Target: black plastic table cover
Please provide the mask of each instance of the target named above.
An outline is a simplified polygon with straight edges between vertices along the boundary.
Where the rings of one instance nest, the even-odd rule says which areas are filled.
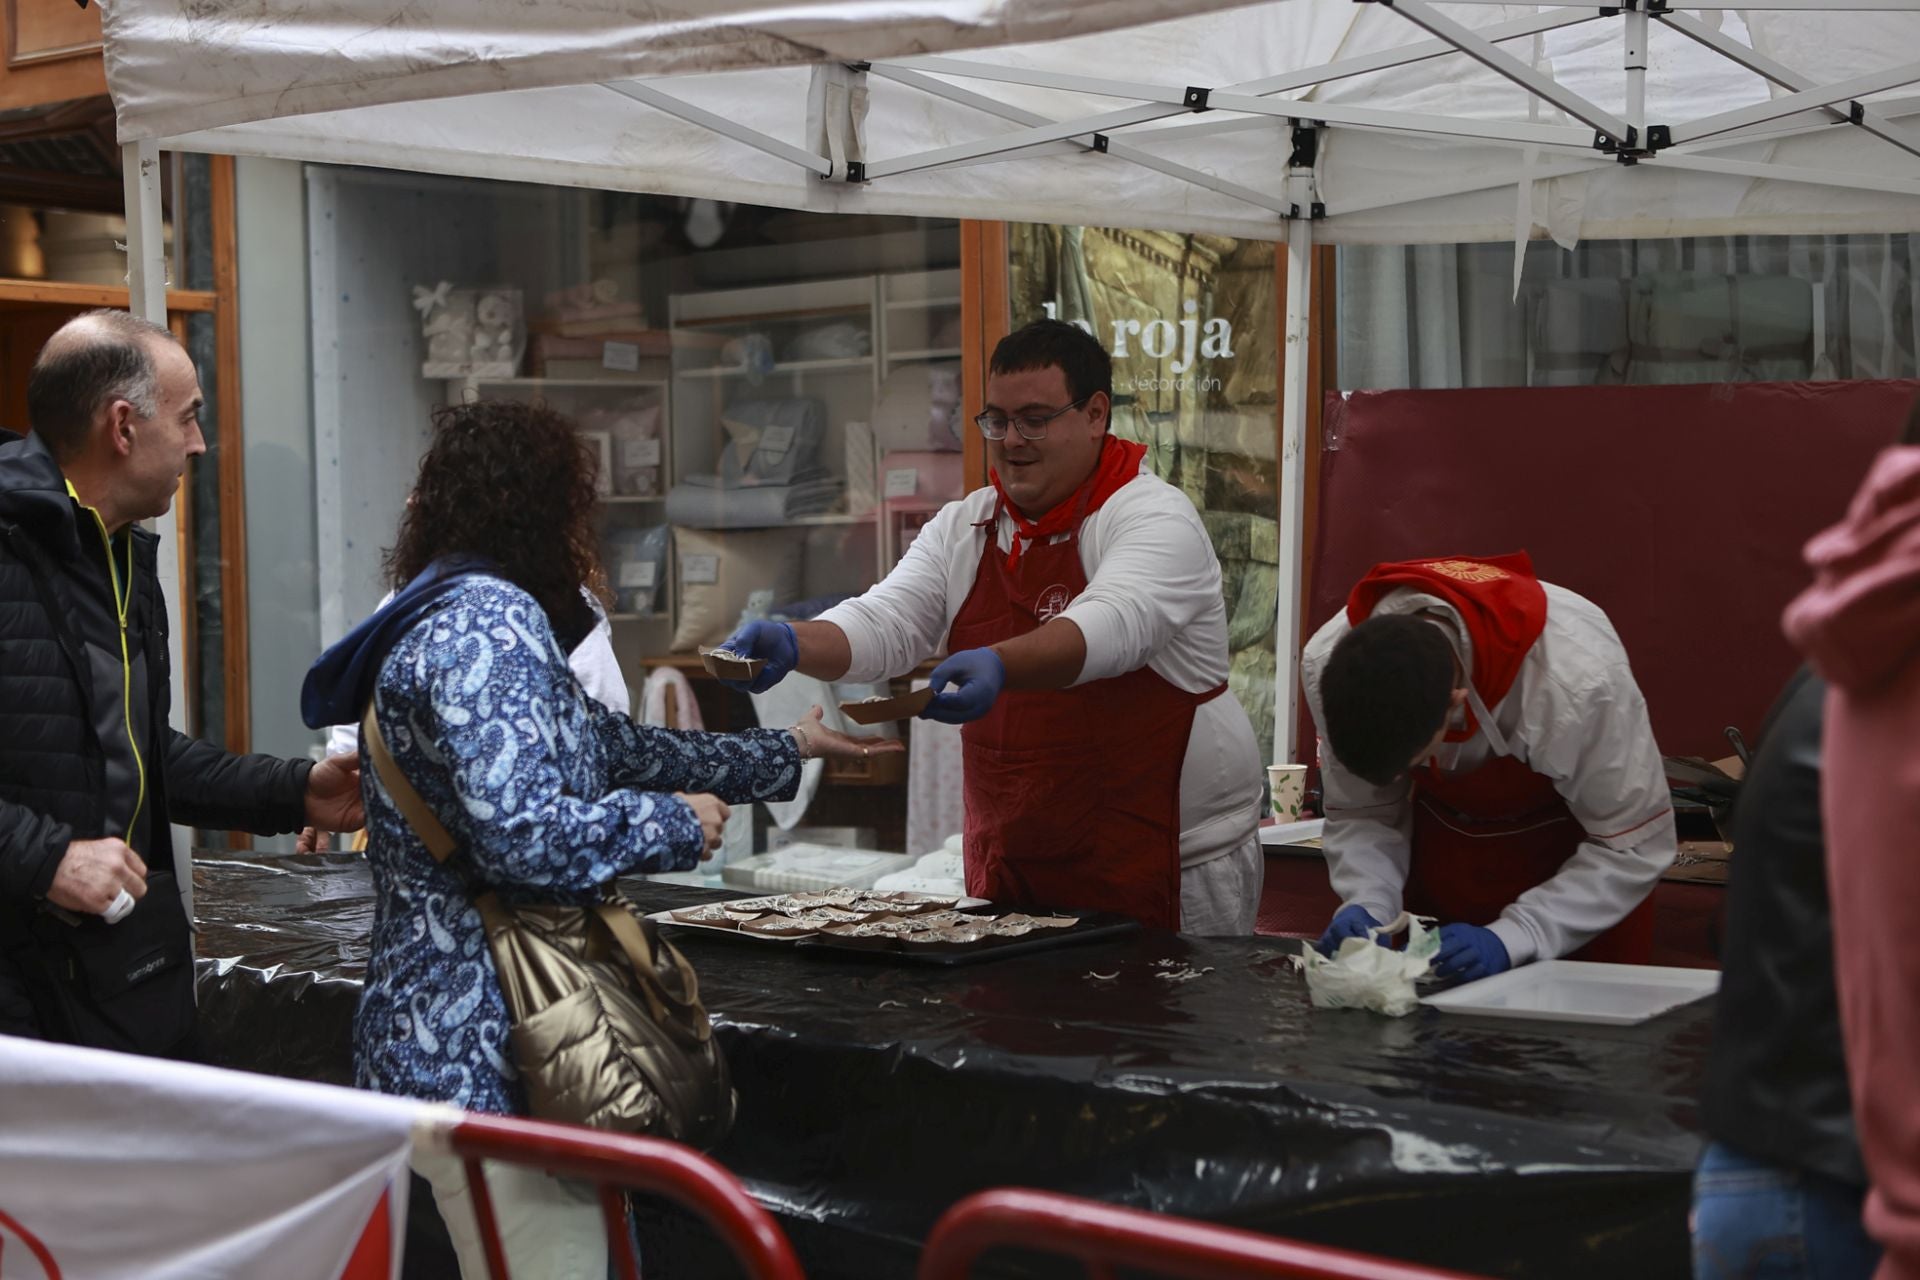
[[[716,1155],[780,1216],[813,1276],[910,1276],[918,1244],[939,1214],[968,1192],[1004,1184],[1041,1187],[1490,1275],[1542,1277],[1686,1277],[1689,1175],[1701,1144],[1695,1104],[1710,1021],[1705,1001],[1631,1028],[1478,1019],[1422,1009],[1403,1019],[1311,1008],[1284,939],[1197,939],[1153,931],[960,969],[898,967],[731,936],[673,930],[673,939],[695,964],[742,1097],[738,1126]],[[350,1084],[350,1029],[372,915],[370,876],[357,855],[214,855],[197,865],[200,989],[205,1036],[222,1065]],[[649,910],[728,895],[634,881],[626,887]]]

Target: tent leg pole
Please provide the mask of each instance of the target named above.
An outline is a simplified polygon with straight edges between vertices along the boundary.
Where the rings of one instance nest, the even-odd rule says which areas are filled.
[[[164,327],[168,322],[166,298],[169,262],[165,246],[159,151],[154,142],[124,143],[122,153],[130,313]],[[186,655],[183,650],[182,587],[177,541],[164,544],[156,568],[169,620],[171,654],[170,723],[184,733],[187,727]],[[176,879],[189,920],[193,918],[190,829],[175,824],[171,830]],[[152,523],[163,525],[177,518],[177,504],[170,515]]]
[[[1646,146],[1646,76],[1648,63],[1649,15],[1643,6],[1624,12],[1624,65],[1626,86],[1626,120],[1638,133],[1638,145]]]
[[[164,243],[159,154],[156,144],[150,141],[123,144],[122,153],[130,302],[131,314],[164,326],[167,320],[165,296],[168,266]]]
[[[1300,689],[1298,668],[1301,648],[1306,440],[1308,421],[1309,316],[1312,261],[1312,221],[1299,215],[1288,222],[1286,245],[1287,263],[1281,403],[1281,449],[1277,473],[1279,500],[1277,611],[1275,637],[1276,677],[1273,763],[1289,763],[1295,761]]]

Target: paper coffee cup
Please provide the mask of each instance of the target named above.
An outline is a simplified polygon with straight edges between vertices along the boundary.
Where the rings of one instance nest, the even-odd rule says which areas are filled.
[[[1300,822],[1304,801],[1307,766],[1302,764],[1270,765],[1267,770],[1271,792],[1271,810],[1274,817],[1281,822]]]

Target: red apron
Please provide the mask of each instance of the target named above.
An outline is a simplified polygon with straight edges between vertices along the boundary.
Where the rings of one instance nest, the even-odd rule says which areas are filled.
[[[1483,560],[1460,558],[1379,566],[1356,587],[1348,605],[1351,621],[1363,621],[1386,591],[1403,585],[1445,599],[1461,613],[1474,649],[1467,731],[1446,734],[1448,741],[1465,740],[1476,728],[1485,732],[1495,754],[1475,770],[1448,775],[1432,765],[1413,771],[1413,823],[1410,865],[1402,899],[1406,911],[1485,927],[1519,896],[1555,875],[1587,836],[1551,780],[1509,753],[1493,725],[1491,711],[1509,692],[1525,656],[1545,627],[1546,603],[1526,555],[1520,554]],[[1569,958],[1627,963],[1650,963],[1652,950],[1651,898]]]
[[[1513,756],[1495,756],[1470,772],[1448,775],[1431,768],[1414,771],[1412,855],[1403,897],[1405,910],[1445,921],[1488,926],[1520,895],[1552,877],[1576,851],[1586,834],[1550,780]],[[1651,963],[1653,927],[1652,902],[1649,896],[1622,921],[1567,958],[1639,964]]]
[[[1225,684],[1197,695],[1178,689],[1146,666],[1131,672],[1057,691],[1004,691],[987,715],[962,727],[965,805],[964,855],[968,893],[1010,905],[1101,910],[1131,916],[1149,927],[1179,928],[1181,776],[1196,708],[1225,691]],[[1078,520],[1070,537],[1029,545],[1010,572],[994,537],[1002,510],[996,504],[972,590],[950,626],[948,652],[997,644],[1031,632],[1063,610],[1088,585],[1078,550]]]

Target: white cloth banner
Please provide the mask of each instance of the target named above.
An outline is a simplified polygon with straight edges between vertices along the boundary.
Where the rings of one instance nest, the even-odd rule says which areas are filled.
[[[414,1123],[429,1106],[347,1089],[0,1036],[0,1280],[338,1280],[380,1199],[392,1186],[393,1277],[405,1228],[406,1174]]]

